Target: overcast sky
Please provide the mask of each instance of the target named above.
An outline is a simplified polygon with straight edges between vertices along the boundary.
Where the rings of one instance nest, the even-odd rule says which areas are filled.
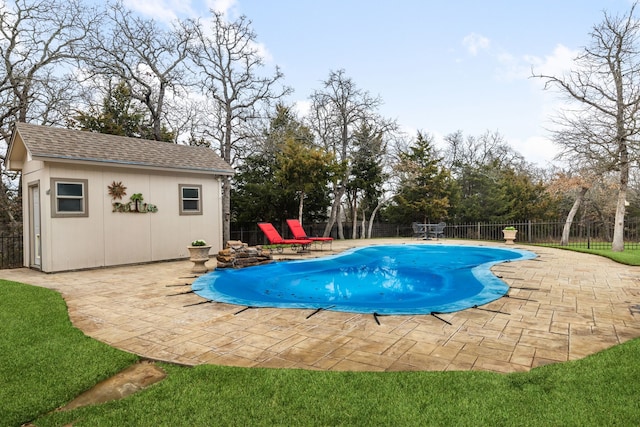
[[[413,134],[418,130],[430,133],[439,141],[446,135],[460,130],[466,135],[478,136],[488,130],[500,132],[511,146],[530,161],[546,167],[557,151],[549,139],[549,119],[559,102],[558,94],[542,90],[542,81],[530,78],[531,70],[558,75],[569,68],[579,49],[590,42],[589,34],[594,25],[602,21],[604,11],[616,15],[628,12],[632,0],[402,0],[388,1],[366,0],[237,0],[200,1],[176,0],[128,0],[124,3],[132,9],[163,22],[178,17],[209,16],[209,8],[226,12],[231,19],[243,14],[249,18],[270,64],[277,64],[285,74],[285,83],[296,91],[288,101],[304,106],[313,90],[319,89],[331,70],[343,69],[359,88],[383,99],[382,115],[397,120],[404,130]]]

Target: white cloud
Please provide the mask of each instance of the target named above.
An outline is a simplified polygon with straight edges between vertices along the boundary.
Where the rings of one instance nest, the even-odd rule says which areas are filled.
[[[471,33],[463,38],[462,43],[471,55],[476,56],[480,50],[488,49],[490,46],[490,40],[483,36],[475,33]]]
[[[308,115],[311,109],[311,101],[307,100],[297,100],[299,101],[295,101],[294,105],[293,105],[295,110],[299,117],[303,117]]]
[[[531,74],[531,66],[526,61],[507,52],[502,52],[495,56],[499,65],[497,72],[497,80],[510,82],[510,81],[527,79]]]
[[[227,20],[231,14],[235,14],[236,10],[236,0],[207,0],[207,5],[208,3],[209,8],[224,15]]]
[[[534,163],[541,167],[547,167],[549,164],[554,163],[554,158],[558,153],[558,148],[551,139],[541,136],[532,136],[523,140],[521,139],[509,139],[509,143],[515,151],[523,155],[527,162]]]
[[[274,59],[272,55],[268,49],[265,44],[257,42],[253,44],[253,46],[256,50],[258,55],[263,58],[266,63],[273,63]]]
[[[554,49],[552,53],[542,58],[531,55],[526,55],[524,59],[530,66],[534,68],[536,74],[540,74],[556,76],[560,76],[570,70],[574,65],[574,60],[577,56],[579,52],[577,50],[573,50],[559,43]]]
[[[171,22],[176,20],[177,16],[175,11],[176,4],[168,4],[163,1],[151,0],[127,0],[123,3],[127,8],[140,14],[158,21],[165,22]]]
[[[500,53],[495,56],[500,65],[497,71],[497,76],[499,80],[509,81],[530,79],[532,73],[559,77],[568,72],[574,65],[574,60],[579,52],[576,50],[572,50],[559,43],[554,49],[551,54],[541,57],[533,55],[525,55],[517,57],[505,51]],[[545,82],[540,79],[531,79],[540,87]]]
[[[576,65],[574,61],[580,51],[573,49],[573,50],[559,43],[554,49],[552,53],[541,58],[534,56],[525,56],[525,61],[529,67],[529,74],[553,76],[558,77],[562,77],[572,70]],[[543,90],[546,80],[543,78],[530,78],[529,80],[532,88],[540,93],[544,100],[544,117],[556,117],[559,111],[565,111],[571,107],[572,102],[568,99],[554,86],[550,86],[551,90],[547,92]]]
[[[173,22],[179,18],[190,17],[194,18],[207,16],[210,9],[220,13],[228,20],[232,20],[239,16],[237,0],[207,0],[194,4],[193,0],[125,0],[125,6],[134,11],[144,16],[163,22]]]

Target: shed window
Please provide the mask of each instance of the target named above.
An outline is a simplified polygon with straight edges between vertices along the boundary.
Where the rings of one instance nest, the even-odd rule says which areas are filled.
[[[180,215],[202,215],[202,202],[201,197],[202,189],[202,185],[188,185],[184,184],[179,186],[180,196]]]
[[[88,216],[87,184],[87,180],[80,180],[52,178],[51,183],[52,199],[52,216],[55,217],[79,216],[84,217]]]

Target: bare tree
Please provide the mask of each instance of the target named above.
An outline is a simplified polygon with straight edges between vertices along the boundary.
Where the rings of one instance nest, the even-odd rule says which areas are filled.
[[[143,105],[148,112],[154,140],[164,140],[162,125],[172,125],[172,117],[166,112],[179,105],[167,106],[167,96],[173,94],[179,96],[186,93],[187,79],[186,60],[191,42],[194,37],[194,31],[187,22],[177,22],[168,28],[159,26],[155,21],[144,19],[135,15],[119,1],[110,5],[105,16],[105,25],[88,37],[84,57],[87,67],[88,79],[94,80],[97,75],[106,81],[126,82],[130,88],[131,96]],[[177,125],[173,126],[174,138],[178,138]]]
[[[365,123],[372,128],[372,134],[381,134],[394,131],[398,128],[395,122],[384,119],[377,114],[377,110],[382,104],[382,100],[378,97],[372,97],[369,93],[358,88],[352,79],[346,76],[344,70],[330,71],[328,79],[323,82],[323,89],[315,91],[311,96],[312,104],[308,119],[320,142],[328,152],[333,153],[337,161],[344,166],[344,173],[334,184],[333,194],[334,198],[331,208],[330,216],[324,231],[324,236],[328,236],[334,224],[338,222],[338,238],[344,238],[340,214],[351,171],[355,131]]]
[[[487,131],[478,137],[470,135],[465,138],[461,130],[448,135],[444,139],[446,147],[443,153],[445,163],[455,176],[461,168],[468,167],[477,167],[490,164],[500,167],[507,165],[526,170],[530,169],[530,165],[526,165],[524,157],[518,153],[505,141],[504,136],[497,131]]]
[[[88,32],[98,24],[95,15],[79,1],[43,1],[18,0],[12,5],[4,5],[0,11],[0,109],[0,130],[6,141],[11,132],[10,125],[16,121],[24,122],[35,121],[43,123],[52,122],[54,114],[67,108],[73,86],[70,74],[77,58],[78,48]]]
[[[257,46],[256,35],[251,27],[251,21],[243,16],[232,22],[227,22],[221,13],[212,11],[212,22],[210,28],[194,23],[196,42],[191,50],[192,60],[198,68],[203,92],[209,100],[208,106],[209,126],[205,134],[205,138],[211,138],[218,144],[222,158],[232,165],[241,157],[243,148],[254,133],[252,124],[267,117],[265,108],[291,92],[289,88],[278,85],[284,76],[277,67],[272,75],[263,76],[258,73],[266,66]],[[231,180],[228,176],[223,182],[222,206],[223,210],[223,242],[230,239],[230,210]]]
[[[72,99],[76,86],[72,73],[80,43],[97,24],[97,14],[77,0],[64,1],[52,0],[18,0],[11,3],[4,3],[0,9],[0,133],[4,141],[2,156],[3,160],[14,122],[37,122],[41,124],[61,123]],[[0,184],[0,206],[9,216],[12,227],[19,227],[18,222],[10,212],[20,212],[12,205],[18,194],[13,188],[17,177],[5,171],[3,161],[2,180]]]
[[[556,173],[555,177],[551,180],[547,186],[546,191],[554,196],[562,196],[571,195],[574,200],[565,220],[560,244],[564,246],[568,245],[571,229],[575,216],[580,208],[583,204],[586,196],[593,183],[593,175],[590,168],[587,167],[583,168],[578,168],[574,171],[567,171],[561,170]]]
[[[591,34],[591,42],[574,61],[576,68],[566,75],[554,76],[533,73],[533,77],[545,80],[545,87],[555,87],[577,106],[575,111],[564,110],[555,120],[558,128],[553,131],[554,140],[564,148],[561,156],[596,163],[601,170],[618,172],[617,202],[612,247],[613,251],[624,251],[624,217],[631,164],[639,158],[638,136],[640,132],[640,123],[637,118],[640,107],[640,21],[633,15],[638,3],[634,3],[629,12],[617,18],[605,12],[603,21],[595,26]]]

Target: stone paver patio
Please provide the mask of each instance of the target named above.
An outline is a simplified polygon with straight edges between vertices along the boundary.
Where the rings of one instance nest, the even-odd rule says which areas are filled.
[[[323,311],[309,317],[313,310],[259,308],[241,311],[245,307],[207,302],[189,291],[193,278],[190,261],[181,261],[51,274],[46,274],[24,268],[0,271],[0,278],[49,288],[60,292],[67,303],[71,321],[87,335],[120,349],[138,354],[146,358],[189,365],[214,364],[250,367],[296,368],[320,370],[384,371],[413,370],[482,370],[500,372],[525,371],[537,366],[577,359],[640,336],[640,268],[621,265],[600,257],[561,250],[515,245],[537,253],[537,259],[498,264],[491,269],[511,286],[508,296],[481,307],[450,314],[410,316],[380,316],[380,324],[370,315]],[[417,242],[410,239],[378,239],[366,241],[334,241],[333,253],[357,245]],[[439,240],[423,244],[481,244],[489,246],[503,246],[484,243]],[[330,251],[312,251],[310,256],[327,255]],[[301,255],[288,253],[288,257],[298,259]],[[213,258],[207,265],[216,265]]]

